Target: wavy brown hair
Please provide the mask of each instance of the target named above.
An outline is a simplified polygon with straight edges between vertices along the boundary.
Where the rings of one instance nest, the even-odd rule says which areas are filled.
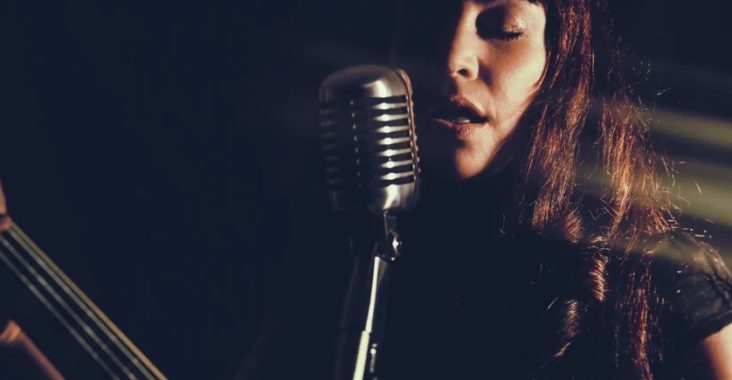
[[[601,0],[542,0],[547,15],[546,40],[548,58],[542,87],[527,115],[532,126],[522,165],[522,181],[518,221],[541,235],[558,237],[583,248],[577,288],[584,289],[561,303],[558,333],[554,347],[538,378],[598,378],[602,372],[615,379],[652,379],[652,365],[659,355],[655,350],[657,316],[648,258],[640,247],[645,238],[674,229],[670,204],[656,174],[659,165],[665,168],[665,161],[655,156],[648,144],[648,124],[642,116],[639,102],[624,78],[620,44],[613,31],[606,2]],[[591,373],[581,373],[590,361],[593,367]]]

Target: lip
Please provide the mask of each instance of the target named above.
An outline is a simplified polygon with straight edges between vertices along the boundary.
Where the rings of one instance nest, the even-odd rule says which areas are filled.
[[[465,137],[469,136],[488,125],[488,123],[454,123],[454,122],[438,118],[431,118],[435,123],[442,127],[441,129],[450,133],[457,137]]]
[[[463,96],[459,95],[454,95],[439,102],[439,106],[431,108],[429,112],[430,118],[434,122],[441,127],[440,129],[456,137],[466,137],[487,126],[490,120],[475,104]],[[446,109],[463,109],[468,111],[474,115],[474,117],[482,119],[480,122],[458,123],[439,116],[440,114],[444,114]]]

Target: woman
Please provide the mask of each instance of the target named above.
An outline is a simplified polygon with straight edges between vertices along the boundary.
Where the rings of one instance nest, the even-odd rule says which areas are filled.
[[[503,200],[503,213],[514,231],[522,230],[570,243],[588,262],[581,275],[587,293],[568,297],[560,318],[559,341],[542,368],[547,369],[550,363],[572,362],[575,351],[597,349],[590,340],[602,341],[600,329],[612,331],[603,343],[614,362],[605,366],[621,378],[649,378],[662,360],[662,344],[651,343],[664,332],[655,331],[662,313],[654,310],[660,284],[655,282],[653,256],[662,256],[651,242],[678,229],[669,215],[670,206],[663,197],[646,143],[646,127],[633,104],[632,94],[625,85],[618,57],[619,46],[613,40],[603,1],[440,1],[430,4],[407,0],[401,2],[393,51],[394,62],[412,74],[416,89],[420,145],[425,168],[439,177],[498,183],[489,176],[515,179],[517,195]],[[732,374],[732,327],[714,331],[698,345],[721,379]],[[718,313],[717,329],[730,322],[728,302]],[[566,368],[568,374],[585,370],[576,362],[577,369]],[[720,296],[729,297],[729,282],[721,281],[728,289]]]
[[[419,145],[425,175],[424,194],[416,211],[401,220],[405,252],[395,269],[387,321],[384,378],[423,378],[660,379],[677,377],[732,379],[732,281],[714,250],[682,233],[671,215],[671,205],[655,173],[663,161],[654,158],[646,143],[647,128],[625,83],[603,1],[577,0],[533,1],[525,0],[435,1],[403,0],[399,2],[396,33],[392,48],[393,65],[405,68],[414,82]],[[251,359],[241,373],[257,368]],[[253,355],[264,352],[260,341]]]

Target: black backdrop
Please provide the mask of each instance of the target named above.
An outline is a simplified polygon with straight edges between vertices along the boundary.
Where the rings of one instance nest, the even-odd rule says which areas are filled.
[[[314,187],[319,178],[317,156],[317,84],[329,72],[348,65],[382,60],[391,25],[389,1],[290,0],[113,2],[10,0],[4,5],[3,93],[0,145],[0,173],[14,218],[49,254],[171,378],[224,379],[231,376],[256,335],[263,301],[257,280],[263,275],[262,221],[267,218],[269,204],[280,196]],[[730,7],[726,1],[613,0],[618,28],[635,58],[652,64],[661,95],[650,100],[665,107],[732,121],[732,68]],[[730,165],[728,150],[709,152],[715,162]],[[671,142],[669,150],[697,150],[701,148]]]

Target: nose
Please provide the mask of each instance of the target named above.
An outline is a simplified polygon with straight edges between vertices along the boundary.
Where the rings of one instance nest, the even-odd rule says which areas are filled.
[[[472,80],[477,78],[479,74],[479,60],[478,56],[480,47],[480,38],[476,30],[475,21],[470,12],[464,11],[459,20],[454,31],[452,38],[449,42],[449,48],[447,58],[447,67],[448,75],[454,80]]]

